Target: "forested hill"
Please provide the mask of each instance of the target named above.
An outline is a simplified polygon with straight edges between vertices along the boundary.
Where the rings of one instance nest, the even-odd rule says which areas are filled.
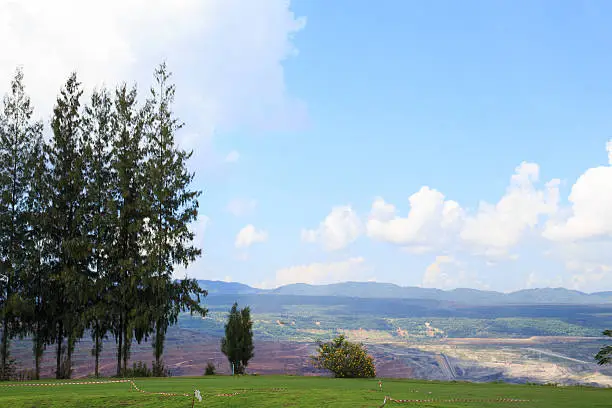
[[[423,299],[471,304],[589,304],[612,303],[612,292],[585,293],[578,291],[561,288],[551,288],[529,289],[508,293],[461,288],[447,291],[438,289],[414,287],[404,287],[389,283],[367,282],[349,282],[325,285],[293,284],[284,286],[274,289],[257,289],[241,283],[203,280],[199,280],[200,286],[208,291],[210,295],[228,295],[235,294],[239,295],[256,294],[281,295],[350,297],[359,298],[414,299]]]

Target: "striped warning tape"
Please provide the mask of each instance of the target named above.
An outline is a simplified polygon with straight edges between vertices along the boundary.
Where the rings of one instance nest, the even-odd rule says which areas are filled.
[[[216,394],[217,397],[231,397],[236,396],[242,393],[238,392],[235,392],[233,393],[228,393],[220,394]]]
[[[4,384],[0,384],[0,387],[34,387],[49,386],[53,387],[55,386],[78,385],[104,384],[123,383],[130,383],[131,387],[137,391],[142,393],[167,396],[178,396],[191,397],[191,394],[179,393],[157,392],[151,392],[140,389],[133,380],[111,380],[107,381],[89,381],[67,382],[41,383],[24,383]]]
[[[133,387],[133,388],[142,393],[149,394],[161,395],[166,396],[179,396],[192,398],[192,395],[183,393],[177,393],[157,392],[149,392],[141,389],[131,380],[129,380],[129,381]]]
[[[100,384],[123,383],[128,383],[132,380],[111,380],[109,381],[89,381],[67,382],[41,383],[22,383],[4,384],[0,384],[0,387],[27,387],[34,386],[32,387],[41,386],[53,386],[76,385]]]
[[[386,396],[383,402],[383,408],[388,402],[393,403],[519,403],[530,402],[530,400],[522,399],[505,398],[489,399],[476,399],[464,398],[442,399],[394,399],[390,397]]]
[[[409,404],[436,403],[446,402],[455,403],[513,403],[517,403],[528,402],[531,400],[512,398],[503,398],[487,399],[465,398],[437,399],[404,399],[400,400],[394,399],[390,397],[385,397],[385,399],[380,407],[384,407],[388,402]]]

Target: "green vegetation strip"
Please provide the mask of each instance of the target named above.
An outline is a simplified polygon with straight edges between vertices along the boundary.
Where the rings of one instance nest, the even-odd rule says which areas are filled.
[[[387,400],[385,408],[396,406],[420,406],[434,408],[455,408],[463,406],[486,408],[515,405],[524,408],[610,408],[612,390],[583,387],[559,387],[494,383],[479,384],[389,379],[382,379],[382,392],[379,386],[380,379],[341,379],[314,377],[284,376],[207,376],[201,377],[149,378],[70,381],[79,385],[45,386],[13,386],[0,388],[0,407],[23,408],[73,408],[85,406],[95,408],[118,407],[159,408],[189,408],[193,402],[192,398],[167,396],[163,394],[180,394],[193,395],[194,389],[201,390],[202,402],[195,401],[195,407],[220,408],[245,408],[249,407],[266,408],[290,407],[319,408],[355,407],[370,408],[380,407],[386,396],[398,401],[407,397],[414,402],[399,403]],[[41,382],[28,380],[27,384],[66,384],[65,381],[45,380]],[[131,380],[148,393],[138,392],[126,384]]]
[[[38,383],[22,383],[4,384],[0,384],[0,387],[51,387],[71,385],[84,385],[105,384],[124,383],[128,383],[137,391],[142,393],[159,395],[168,396],[172,396],[191,397],[191,395],[183,393],[155,392],[149,392],[139,388],[133,380],[111,380],[107,381],[89,381],[67,382]]]

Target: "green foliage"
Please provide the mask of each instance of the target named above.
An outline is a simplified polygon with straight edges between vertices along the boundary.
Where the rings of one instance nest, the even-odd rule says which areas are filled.
[[[214,363],[210,362],[208,362],[205,368],[204,376],[205,375],[215,375],[216,373],[216,367]]]
[[[612,363],[612,345],[608,345],[603,347],[602,347],[600,351],[596,354],[595,359],[599,365],[606,365]],[[602,334],[605,336],[612,337],[612,330],[605,330]]]
[[[134,362],[132,368],[125,368],[122,373],[122,376],[128,378],[149,377],[153,376],[152,370],[148,368],[146,364],[141,361],[137,361],[139,362]]]
[[[56,101],[51,122],[52,132],[51,140],[46,146],[46,151],[49,162],[48,185],[48,198],[50,205],[45,218],[46,235],[49,241],[48,254],[50,274],[48,278],[48,283],[53,293],[48,306],[51,312],[50,336],[56,347],[56,378],[69,378],[72,371],[72,355],[76,341],[82,336],[85,328],[83,317],[86,306],[86,289],[88,285],[89,273],[87,262],[88,258],[89,244],[87,236],[87,208],[82,205],[86,200],[84,149],[81,109],[81,98],[83,91],[74,72],[68,79]]]
[[[153,339],[155,354],[152,374],[162,376],[170,375],[162,360],[166,328],[176,323],[179,312],[186,311],[204,316],[207,310],[199,304],[206,292],[193,279],[173,280],[172,276],[176,265],[187,266],[200,255],[200,249],[192,245],[194,236],[189,227],[196,219],[199,193],[189,188],[194,176],[186,170],[191,154],[176,148],[174,133],[183,126],[171,114],[174,92],[166,66],[162,64],[155,72],[156,87],[143,105],[139,103],[136,88],[122,84],[112,93],[105,89],[94,91],[87,105],[82,104],[83,91],[75,73],[68,78],[56,100],[51,121],[51,138],[45,142],[42,137],[43,124],[31,119],[33,110],[24,91],[22,72],[18,69],[0,113],[0,272],[4,278],[0,282],[0,380],[8,378],[10,359],[10,340],[16,336],[31,335],[35,366],[35,379],[39,377],[42,354],[47,346],[55,344],[56,378],[69,378],[72,374],[72,356],[76,344],[88,329],[93,342],[91,353],[95,360],[95,376],[99,375],[99,360],[104,339],[111,333],[117,342],[117,375],[126,372],[132,343]]]
[[[146,103],[144,114],[145,120],[145,152],[147,159],[144,172],[147,180],[145,194],[147,202],[147,217],[145,241],[147,255],[147,270],[151,273],[152,300],[149,312],[150,318],[155,328],[153,340],[154,357],[158,366],[162,357],[166,333],[169,325],[175,323],[179,312],[185,308],[202,316],[206,315],[206,309],[200,306],[200,295],[206,296],[206,292],[200,289],[195,280],[184,279],[181,283],[171,281],[175,266],[179,264],[187,266],[200,255],[200,250],[191,245],[194,236],[188,225],[196,220],[198,204],[197,198],[200,193],[189,189],[194,175],[187,171],[186,162],[192,155],[176,147],[175,134],[184,125],[173,116],[172,105],[174,101],[175,87],[169,83],[171,76],[164,63],[155,72],[155,86],[151,88],[150,96]],[[196,295],[197,299],[192,298],[192,294]]]
[[[113,208],[113,191],[109,188],[116,180],[112,167],[113,113],[113,101],[107,89],[102,90],[93,92],[89,106],[85,107],[83,122],[85,142],[84,147],[84,159],[85,163],[87,216],[89,227],[89,239],[91,246],[89,261],[89,266],[95,277],[89,283],[88,306],[85,317],[85,323],[90,332],[93,344],[91,352],[95,359],[94,376],[99,377],[99,359],[103,346],[103,341],[111,327],[112,319],[112,314],[108,306],[110,302],[110,280],[113,264],[109,258],[111,252],[114,233],[112,212]]]
[[[363,345],[354,343],[348,342],[342,334],[329,343],[319,343],[317,351],[317,355],[313,356],[313,362],[316,368],[327,370],[332,372],[336,378],[372,378],[376,376],[374,361],[373,357],[367,354],[367,351]]]
[[[155,377],[169,377],[171,376],[171,372],[169,368],[165,366],[163,359],[158,360],[160,361],[154,361],[152,365],[152,376]]]
[[[227,357],[230,364],[234,369],[234,374],[244,374],[245,370],[248,365],[249,361],[254,355],[253,332],[253,323],[251,319],[250,310],[248,306],[239,310],[237,303],[234,303],[230,311],[225,328],[225,335],[221,341],[221,350]]]
[[[22,70],[18,69],[11,83],[11,90],[3,99],[0,115],[0,274],[3,278],[0,282],[0,380],[8,379],[14,368],[10,358],[10,340],[19,334],[23,334],[26,329],[23,317],[28,311],[28,305],[24,295],[25,276],[28,272],[28,254],[31,248],[29,217],[29,203],[32,195],[36,153],[42,139],[42,123],[32,120],[33,109],[24,87]]]
[[[468,399],[482,402],[462,403],[437,402],[417,404],[387,404],[386,407],[419,406],[434,408],[457,407],[497,408],[504,407],[539,408],[606,408],[610,406],[610,389],[565,387],[561,390],[554,387],[535,387],[512,384],[479,384],[389,379],[383,380],[383,393],[378,392],[378,382],[370,379],[334,379],[315,377],[259,376],[242,376],[238,378],[221,376],[215,377],[158,379],[154,378],[142,378],[135,381],[139,388],[152,392],[174,392],[192,395],[194,388],[202,391],[204,403],[195,402],[195,407],[256,407],[261,408],[292,407],[317,408],[329,406],[336,407],[380,407],[386,394],[398,399],[418,399],[455,400]],[[48,406],[67,408],[87,406],[97,408],[107,407],[176,408],[191,407],[191,399],[187,397],[163,397],[159,395],[134,392],[127,383],[52,387],[6,387],[0,393],[0,406],[15,408],[26,408]],[[503,397],[529,400],[521,403],[501,403],[495,400]],[[235,392],[239,394],[233,397],[218,396]]]

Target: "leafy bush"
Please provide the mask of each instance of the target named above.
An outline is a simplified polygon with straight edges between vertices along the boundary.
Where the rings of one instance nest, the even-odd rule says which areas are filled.
[[[152,377],[154,372],[148,368],[146,364],[141,361],[136,362],[138,363],[133,363],[133,367],[127,369],[122,373],[124,377],[132,378],[137,377]]]
[[[12,379],[15,378],[16,370],[17,368],[15,359],[9,357],[6,362],[6,364],[4,367],[0,365],[0,381],[7,381]]]
[[[372,378],[376,376],[374,361],[373,357],[367,354],[367,351],[362,344],[352,343],[346,340],[344,336],[340,335],[328,343],[319,343],[317,351],[317,355],[312,357],[314,364],[316,368],[328,370],[332,372],[336,378]]]
[[[156,362],[153,362],[151,375],[154,377],[169,377],[171,376],[170,371],[164,364],[163,360],[161,360],[158,365]]]
[[[29,381],[36,380],[36,373],[34,369],[23,369],[25,370],[16,371],[15,375],[14,375],[13,379],[17,381]]]
[[[213,362],[208,362],[205,369],[205,375],[215,375],[216,373],[216,367]]]
[[[599,365],[604,365],[612,363],[612,345],[608,345],[603,347],[602,347],[600,351],[596,354],[595,359]],[[612,337],[612,330],[605,330],[602,334],[605,336]]]

